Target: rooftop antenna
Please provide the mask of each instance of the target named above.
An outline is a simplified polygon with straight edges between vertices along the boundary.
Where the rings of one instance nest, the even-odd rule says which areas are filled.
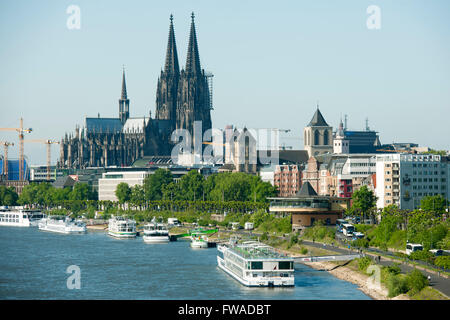
[[[344,130],[347,130],[348,126],[347,128],[347,121],[348,117],[346,113],[344,116]]]
[[[366,117],[365,123],[366,121],[366,126],[365,130],[368,131],[370,131],[370,129],[368,125],[368,117]]]

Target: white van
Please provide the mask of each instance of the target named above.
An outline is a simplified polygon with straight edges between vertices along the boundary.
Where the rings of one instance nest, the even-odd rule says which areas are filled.
[[[246,222],[244,227],[246,231],[247,230],[253,230],[254,226],[254,224],[250,222]]]
[[[181,226],[181,225],[180,221],[176,218],[168,218],[168,222],[167,222],[169,226]]]
[[[413,252],[419,251],[423,250],[423,246],[420,244],[407,243],[406,248],[406,254],[409,255]]]
[[[240,229],[240,225],[239,222],[232,222],[230,223],[233,231],[234,230]]]

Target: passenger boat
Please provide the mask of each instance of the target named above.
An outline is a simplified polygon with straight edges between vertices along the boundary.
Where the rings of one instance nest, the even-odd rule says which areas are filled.
[[[254,287],[285,287],[294,286],[294,259],[287,256],[276,251],[271,247],[257,241],[249,241],[238,244],[237,241],[230,241],[230,244],[223,244],[218,246],[218,253],[217,260],[219,268],[221,269],[245,286]]]
[[[205,235],[199,234],[191,234],[191,241],[190,246],[193,248],[208,248],[208,239]]]
[[[74,220],[74,219],[67,216],[63,218],[58,216],[50,216],[39,221],[38,226],[39,230],[52,232],[59,233],[67,234],[86,233],[86,224],[78,220]]]
[[[144,242],[149,243],[166,243],[170,241],[169,232],[165,224],[156,222],[154,218],[150,223],[144,225],[144,234],[143,238]]]
[[[109,219],[108,230],[108,235],[118,238],[135,238],[137,233],[136,230],[136,221],[131,219],[127,219],[123,217],[117,216],[118,217],[113,216]]]
[[[20,208],[14,208],[0,207],[0,226],[11,226],[24,227],[37,226],[40,220],[47,216],[39,210],[31,210]]]

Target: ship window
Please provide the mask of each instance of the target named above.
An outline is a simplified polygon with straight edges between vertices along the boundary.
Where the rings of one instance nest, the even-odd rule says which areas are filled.
[[[251,269],[263,269],[263,263],[261,262],[251,262]]]
[[[287,261],[280,261],[279,264],[279,269],[282,270],[287,270],[292,269],[291,264],[291,262]]]

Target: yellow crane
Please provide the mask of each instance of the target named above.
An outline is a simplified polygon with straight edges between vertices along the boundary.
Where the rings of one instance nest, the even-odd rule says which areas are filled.
[[[47,181],[51,180],[50,179],[50,175],[51,157],[51,147],[50,149],[51,144],[57,144],[61,143],[58,141],[47,139],[48,140],[40,139],[35,139],[33,140],[24,140],[24,142],[29,143],[42,143],[46,145],[47,147]]]
[[[23,129],[23,118],[21,118],[20,121],[20,127],[18,128],[0,128],[0,131],[15,131],[19,133],[19,180],[22,181],[24,180],[24,133],[30,133],[32,130],[32,128]]]
[[[8,147],[13,146],[14,146],[14,143],[9,142],[5,141],[0,141],[0,145],[3,145],[4,149],[4,153],[3,166],[4,166],[3,175],[5,176],[5,180],[8,180]]]

